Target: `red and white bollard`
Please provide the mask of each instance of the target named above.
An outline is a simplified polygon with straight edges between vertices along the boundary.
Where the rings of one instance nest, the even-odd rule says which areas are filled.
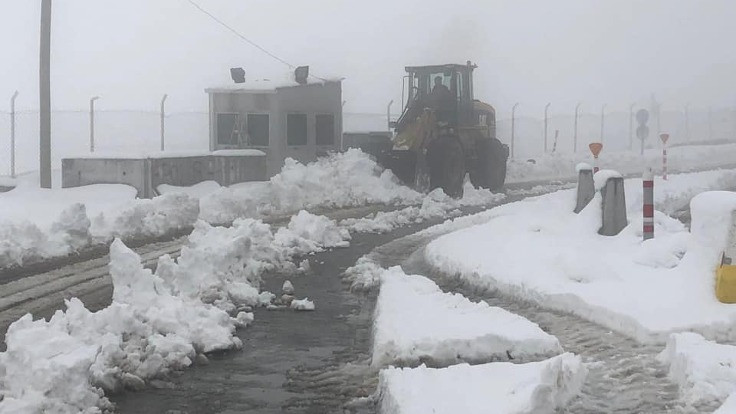
[[[643,239],[646,240],[654,238],[654,182],[651,168],[648,168],[643,175]]]
[[[662,160],[663,164],[663,179],[667,181],[667,147],[666,147],[669,136],[669,134],[668,134],[662,133],[664,134],[660,134],[660,139],[662,140],[663,146],[662,154],[663,154]]]

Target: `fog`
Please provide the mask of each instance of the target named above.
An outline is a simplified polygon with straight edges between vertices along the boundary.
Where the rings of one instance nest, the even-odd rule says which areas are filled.
[[[352,1],[196,0],[201,5],[254,42],[293,65],[310,65],[314,75],[344,77],[345,112],[383,113],[389,100],[401,100],[401,79],[405,65],[473,61],[480,65],[476,73],[476,96],[495,105],[504,114],[517,101],[520,115],[539,117],[546,102],[552,102],[551,113],[570,113],[578,100],[588,112],[597,112],[605,102],[609,111],[626,111],[632,102],[646,103],[653,93],[667,110],[684,106],[729,108],[736,106],[736,50],[731,43],[736,36],[736,2],[725,0],[479,1]],[[156,109],[161,95],[168,92],[171,110],[205,110],[207,103],[204,87],[230,83],[229,67],[244,66],[248,79],[281,76],[290,69],[226,30],[185,0],[54,0],[52,35],[52,104],[55,109],[84,109],[90,96],[100,95],[99,109]],[[0,99],[19,89],[18,107],[26,109],[37,108],[38,27],[41,1],[0,0]]]

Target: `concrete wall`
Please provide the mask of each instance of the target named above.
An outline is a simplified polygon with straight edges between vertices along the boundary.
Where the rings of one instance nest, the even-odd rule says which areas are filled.
[[[84,158],[82,159],[62,159],[62,187],[76,187],[94,184],[126,184],[138,189],[138,197],[147,197],[151,192],[149,173],[146,159],[126,159],[122,158],[108,159],[103,158],[99,159]]]
[[[217,113],[238,113],[241,117],[250,114],[269,114],[269,147],[245,146],[241,148],[254,148],[266,152],[267,176],[271,177],[280,171],[286,158],[290,157],[302,162],[310,162],[316,160],[317,156],[324,155],[331,151],[339,151],[343,126],[342,113],[342,95],[340,82],[327,82],[323,84],[315,84],[278,88],[273,90],[257,91],[222,90],[210,91],[210,150],[231,149],[233,145],[222,145],[217,143]],[[307,114],[307,145],[287,145],[286,133],[287,117],[289,113]],[[329,114],[334,115],[334,143],[330,145],[316,145],[316,115]]]
[[[199,156],[142,158],[136,159],[112,158],[104,159],[86,158],[62,159],[62,188],[75,187],[94,184],[127,184],[137,189],[139,198],[150,198],[156,195],[155,189],[162,184],[178,186],[190,186],[203,181],[212,180],[225,187],[237,183],[251,181],[264,181],[267,177],[265,154],[237,155],[227,155],[207,154]]]

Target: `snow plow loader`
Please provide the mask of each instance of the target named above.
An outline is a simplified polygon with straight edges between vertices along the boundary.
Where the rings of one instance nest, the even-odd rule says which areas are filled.
[[[457,198],[462,197],[464,177],[468,173],[474,186],[497,191],[504,185],[509,148],[496,138],[495,111],[492,106],[473,98],[473,70],[478,67],[469,62],[465,65],[453,64],[407,67],[402,96],[408,95],[401,117],[390,125],[396,130],[392,149],[384,160],[385,167],[389,168],[406,184],[424,193],[441,187],[447,195]]]

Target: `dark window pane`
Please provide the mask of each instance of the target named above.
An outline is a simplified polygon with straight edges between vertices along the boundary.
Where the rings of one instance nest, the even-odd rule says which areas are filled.
[[[254,146],[269,146],[269,114],[249,114],[247,117],[247,126],[250,139],[249,145]]]
[[[239,136],[238,125],[238,114],[217,114],[217,142],[221,145],[237,145]]]
[[[306,114],[287,114],[287,145],[307,145],[307,118]]]
[[[316,145],[333,145],[335,140],[334,139],[334,132],[335,128],[334,115],[328,114],[330,115],[316,115]]]

